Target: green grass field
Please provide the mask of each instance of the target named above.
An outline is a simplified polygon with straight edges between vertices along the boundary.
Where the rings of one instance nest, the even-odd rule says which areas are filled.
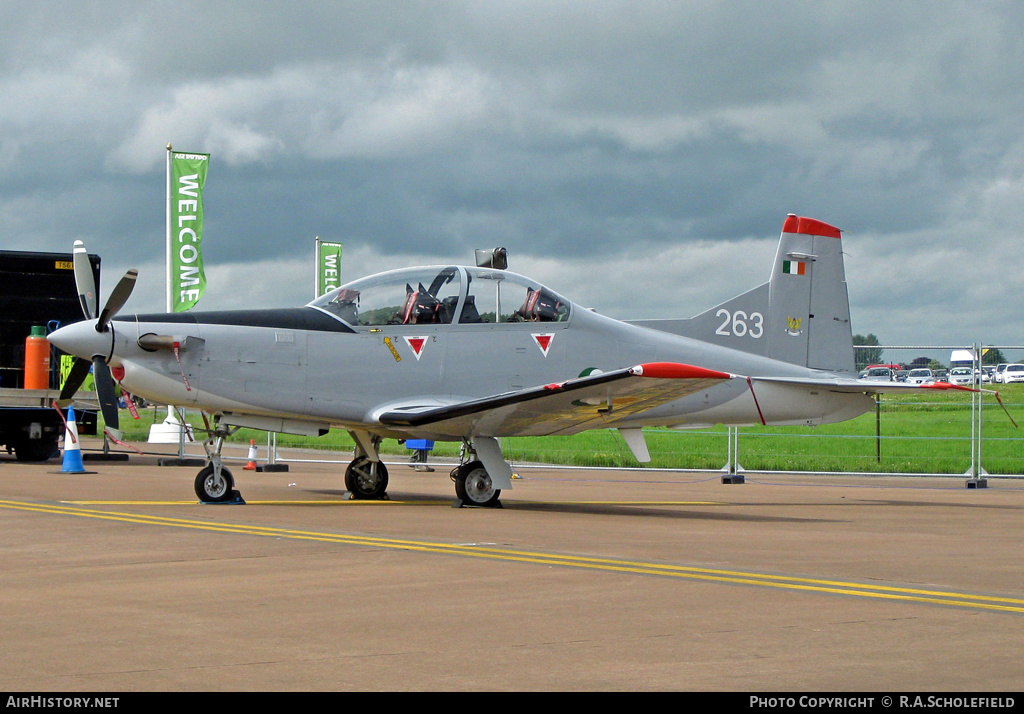
[[[971,394],[964,392],[929,392],[918,394],[882,397],[877,417],[875,411],[844,423],[814,427],[744,427],[739,430],[738,463],[747,470],[828,471],[962,474],[971,466]],[[504,438],[502,442],[506,457],[516,463],[534,462],[585,466],[640,467],[616,430],[602,429],[571,436]],[[1005,411],[991,394],[984,397],[982,432],[982,465],[989,474],[1024,475],[1024,428],[1018,428],[1012,421],[1024,426],[1024,384],[998,385]],[[699,430],[647,429],[645,433],[652,459],[649,467],[719,470],[727,463],[727,428]],[[319,438],[278,435],[278,446],[350,451],[353,443],[346,432],[337,430]],[[137,422],[121,412],[127,441],[146,441],[150,424],[164,418],[164,408],[144,411]],[[242,429],[230,440],[264,446],[268,437],[264,432]],[[455,457],[458,453],[458,443],[436,443],[433,457]],[[384,453],[410,454],[403,446],[390,439],[381,446]],[[189,414],[189,422],[202,428],[201,415]]]

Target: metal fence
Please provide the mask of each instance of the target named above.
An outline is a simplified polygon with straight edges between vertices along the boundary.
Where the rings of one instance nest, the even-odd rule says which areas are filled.
[[[948,393],[922,392],[911,397],[885,395],[877,401],[875,412],[838,424],[815,427],[736,427],[694,430],[644,429],[652,460],[649,465],[638,464],[617,430],[598,430],[567,437],[514,437],[501,439],[504,455],[517,469],[537,464],[597,468],[721,472],[724,478],[742,480],[742,473],[771,472],[967,477],[969,485],[982,485],[986,476],[1024,478],[1024,433],[1016,425],[1024,422],[1024,387],[1017,402],[996,398],[997,385],[980,385],[983,391]],[[310,462],[348,464],[352,449],[342,441],[328,452],[323,439],[286,437],[270,434],[258,443],[259,462],[271,465]],[[869,346],[865,349],[882,350],[888,363],[907,363],[931,352],[937,358],[965,348],[980,356],[985,348],[978,346]],[[438,444],[429,463],[439,470],[458,464],[458,444]],[[206,457],[200,442],[181,440],[179,457]],[[381,454],[385,463],[409,463],[412,452],[391,445],[393,451]],[[226,446],[224,458],[239,460],[249,458],[247,441]],[[1024,347],[1012,346],[998,348],[1006,352],[1024,351]]]
[[[961,392],[961,400],[879,400],[876,411],[844,423],[817,427],[736,427],[694,430],[648,429],[644,431],[653,462],[639,465],[617,430],[597,430],[567,437],[514,437],[501,439],[505,456],[518,469],[537,464],[600,468],[719,472],[728,477],[757,472],[958,476],[976,479],[988,476],[1024,477],[1024,434],[1012,424],[1010,414],[1019,424],[1024,416],[1024,402],[999,404],[989,397],[977,406]],[[343,440],[330,452],[321,438],[304,439],[255,434],[259,464],[316,462],[346,464],[351,460],[351,449]],[[438,443],[430,456],[429,463],[439,471],[458,463],[458,444]],[[381,456],[387,464],[410,462],[411,452],[391,441],[383,442],[392,451]],[[249,441],[225,445],[225,459],[247,460]],[[205,453],[200,442],[183,443],[181,455],[204,457]]]

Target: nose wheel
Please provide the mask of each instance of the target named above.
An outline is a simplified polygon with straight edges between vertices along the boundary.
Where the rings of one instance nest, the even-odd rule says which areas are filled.
[[[234,478],[228,469],[221,467],[218,474],[214,468],[213,464],[209,464],[200,471],[195,480],[195,493],[201,501],[207,503],[222,503],[234,499]]]

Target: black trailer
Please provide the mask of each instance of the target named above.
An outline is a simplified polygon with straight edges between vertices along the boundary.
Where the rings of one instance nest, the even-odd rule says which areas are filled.
[[[0,250],[0,445],[19,460],[40,461],[56,455],[64,428],[62,416],[51,404],[57,399],[62,382],[61,369],[69,369],[70,358],[62,359],[62,354],[52,346],[47,389],[25,389],[25,364],[26,342],[34,327],[44,327],[46,335],[61,326],[82,320],[83,312],[75,283],[71,253],[51,253]],[[96,409],[76,409],[76,420],[79,434],[97,434]],[[98,292],[100,275],[100,257],[89,254]]]

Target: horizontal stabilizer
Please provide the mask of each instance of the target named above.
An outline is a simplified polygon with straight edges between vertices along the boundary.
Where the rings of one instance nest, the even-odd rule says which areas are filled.
[[[946,382],[937,382],[921,385],[896,382],[876,382],[845,378],[796,378],[774,377],[753,377],[752,382],[767,382],[820,388],[835,392],[848,393],[880,394],[887,393],[906,393],[922,389],[976,391],[986,391]]]

